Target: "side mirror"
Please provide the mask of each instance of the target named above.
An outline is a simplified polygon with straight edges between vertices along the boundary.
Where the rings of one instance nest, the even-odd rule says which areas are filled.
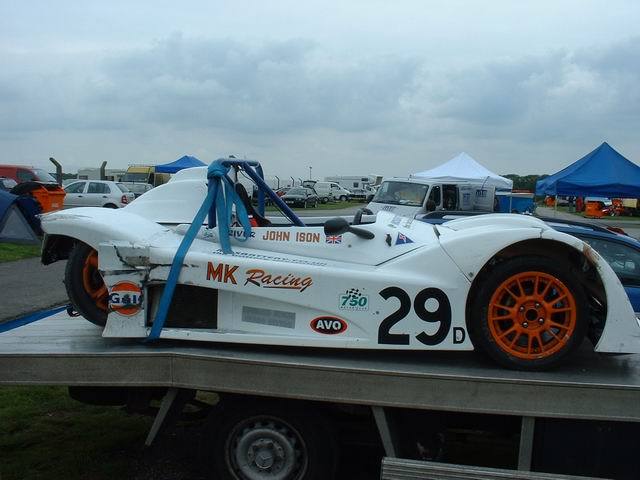
[[[372,239],[376,236],[374,233],[360,228],[352,227],[345,218],[338,217],[325,221],[324,230],[325,235],[340,235],[348,232],[365,239]]]

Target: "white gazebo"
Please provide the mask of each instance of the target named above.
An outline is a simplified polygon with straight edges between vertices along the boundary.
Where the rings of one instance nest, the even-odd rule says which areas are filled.
[[[443,183],[452,183],[469,182],[480,183],[486,186],[491,186],[498,190],[512,190],[513,184],[512,180],[498,175],[492,172],[480,164],[465,152],[461,153],[444,163],[432,169],[412,174],[411,177],[427,178],[439,181]]]

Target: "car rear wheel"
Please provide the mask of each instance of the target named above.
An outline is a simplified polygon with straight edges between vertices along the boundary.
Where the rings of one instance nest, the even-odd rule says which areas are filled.
[[[348,196],[342,195],[339,198],[339,200],[343,202],[347,201],[348,198],[346,197]]]
[[[554,366],[579,346],[585,335],[588,323],[587,300],[582,288],[568,266],[564,268],[548,258],[531,256],[512,259],[497,266],[482,283],[472,313],[478,317],[471,320],[470,331],[473,342],[499,363],[510,368],[529,370],[538,370]]]
[[[98,269],[98,256],[97,251],[87,244],[79,242],[71,251],[65,270],[65,284],[68,296],[75,310],[91,322],[102,327],[106,324],[108,301],[108,290]]]

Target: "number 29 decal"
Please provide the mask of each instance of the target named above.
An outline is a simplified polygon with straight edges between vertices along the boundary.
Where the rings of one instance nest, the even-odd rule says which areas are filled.
[[[422,343],[430,346],[439,344],[448,336],[451,326],[451,307],[449,299],[443,291],[437,288],[426,288],[417,293],[413,302],[413,308],[418,318],[427,323],[440,323],[436,333],[429,334],[424,331],[416,335],[416,339]],[[399,287],[388,287],[379,292],[380,296],[386,300],[393,298],[399,299],[400,307],[381,322],[378,333],[378,344],[410,345],[410,335],[405,333],[390,333],[390,329],[409,314],[411,310],[412,302],[408,293]],[[438,308],[432,312],[427,309],[427,302],[431,299],[437,300]]]

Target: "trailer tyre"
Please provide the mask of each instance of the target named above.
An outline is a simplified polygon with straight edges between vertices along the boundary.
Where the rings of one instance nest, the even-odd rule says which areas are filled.
[[[64,282],[69,299],[76,310],[89,321],[99,326],[104,326],[107,320],[108,290],[98,269],[98,255],[95,249],[84,243],[78,242],[72,250],[70,254],[66,265]]]
[[[219,413],[209,424],[201,453],[205,461],[207,470],[214,480],[327,480],[333,478],[336,462],[335,442],[325,424],[318,421],[316,415],[298,413],[294,410],[267,404],[266,406],[248,405],[244,408],[222,408]]]
[[[509,260],[497,266],[482,283],[474,305],[470,334],[475,345],[479,346],[497,362],[507,367],[523,370],[540,370],[554,366],[579,346],[585,335],[588,323],[587,308],[588,302],[581,286],[572,274],[569,266],[564,267],[544,257],[528,256]]]

